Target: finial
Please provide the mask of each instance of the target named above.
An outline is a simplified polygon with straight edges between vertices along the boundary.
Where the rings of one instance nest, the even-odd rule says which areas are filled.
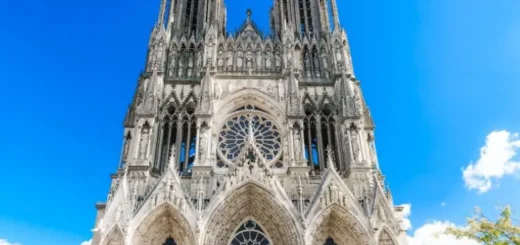
[[[251,9],[247,9],[246,13],[247,15],[247,21],[250,22],[251,21],[252,11]]]

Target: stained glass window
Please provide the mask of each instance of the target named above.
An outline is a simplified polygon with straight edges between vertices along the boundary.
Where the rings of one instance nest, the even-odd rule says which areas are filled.
[[[271,245],[271,244],[261,227],[257,225],[255,221],[249,220],[242,224],[239,228],[231,242],[230,245]]]
[[[266,160],[270,161],[275,159],[279,155],[281,146],[281,134],[276,124],[261,113],[249,112],[245,112],[243,113],[235,114],[224,124],[219,135],[219,149],[223,158],[233,162],[239,156],[250,153],[245,151],[250,149],[250,147],[254,147],[257,152]]]

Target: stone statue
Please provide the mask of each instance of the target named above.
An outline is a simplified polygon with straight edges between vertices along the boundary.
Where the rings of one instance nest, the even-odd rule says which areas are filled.
[[[257,50],[256,55],[256,69],[259,70],[262,68],[262,55],[260,50]]]
[[[205,155],[206,149],[208,143],[207,134],[207,129],[205,125],[201,127],[200,132],[199,152],[199,159],[203,159]]]
[[[272,63],[272,54],[269,52],[267,52],[265,59],[265,68],[267,69],[271,69]]]
[[[293,57],[293,52],[292,48],[288,50],[287,55],[287,59],[286,61],[287,67],[293,67],[294,60]]]
[[[226,64],[228,68],[232,68],[233,64],[233,52],[230,50],[228,50],[227,55],[227,64]]]
[[[222,63],[224,62],[223,59],[223,50],[221,49],[219,49],[218,54],[217,66],[220,68],[222,68],[224,64]]]
[[[123,150],[123,162],[126,162],[129,150],[129,148],[131,140],[131,134],[129,133],[125,138]]]
[[[139,149],[139,153],[138,158],[141,159],[145,159],[147,151],[149,138],[149,128],[146,124],[141,131],[141,136]]]
[[[304,55],[304,62],[306,74],[308,77],[311,76],[311,70],[312,68],[309,55],[309,52],[305,52]]]
[[[324,52],[324,54],[322,54],[322,66],[324,70],[327,70],[328,68],[327,56]]]
[[[188,56],[187,73],[187,77],[191,77],[192,76],[193,66],[194,65],[193,62],[193,53],[190,53],[189,58]]]
[[[295,130],[294,128],[294,141],[295,155],[295,159],[296,161],[300,161],[302,157],[302,145],[301,140],[300,129],[296,128]]]
[[[315,72],[318,77],[320,75],[320,71],[319,69],[320,65],[319,64],[319,60],[317,54],[314,54],[313,56],[313,60]]]
[[[209,44],[208,45],[207,58],[208,60],[212,60],[213,56],[213,43],[211,43]]]
[[[336,59],[338,63],[342,62],[343,58],[342,59],[341,49],[337,49],[336,52]]]
[[[240,49],[237,54],[237,68],[242,68],[243,62],[243,53]]]
[[[177,54],[175,50],[172,50],[172,53],[170,55],[169,67],[168,71],[168,75],[171,77],[175,76],[175,70],[177,66]]]
[[[196,66],[199,70],[200,69],[203,67],[203,54],[202,50],[199,50],[197,54],[197,57]]]
[[[354,161],[355,163],[359,163],[361,160],[361,155],[359,141],[359,137],[357,131],[358,130],[351,130],[351,140],[352,150]]]
[[[280,53],[278,50],[275,55],[275,64],[276,68],[282,67],[281,66],[281,58]]]
[[[246,55],[246,68],[248,69],[252,68],[252,50],[250,49],[248,49]]]
[[[178,69],[178,77],[183,77],[184,73],[184,65],[182,57],[178,62],[179,62]]]

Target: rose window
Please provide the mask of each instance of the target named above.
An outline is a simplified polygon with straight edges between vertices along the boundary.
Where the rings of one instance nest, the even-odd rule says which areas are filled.
[[[278,127],[264,112],[257,111],[240,112],[231,116],[224,124],[219,135],[219,153],[222,158],[230,162],[233,162],[243,156],[247,157],[255,155],[260,156],[265,160],[270,161],[274,160],[281,154],[281,134]]]

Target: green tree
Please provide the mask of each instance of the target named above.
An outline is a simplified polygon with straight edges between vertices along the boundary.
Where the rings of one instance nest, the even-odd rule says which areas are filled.
[[[490,245],[520,245],[520,227],[514,224],[512,218],[512,212],[510,206],[503,208],[497,221],[493,222],[486,218],[478,208],[475,211],[473,217],[468,219],[468,227],[464,228],[459,228],[451,227],[446,230],[445,234],[453,235],[458,238],[466,238],[471,239],[483,244]]]

